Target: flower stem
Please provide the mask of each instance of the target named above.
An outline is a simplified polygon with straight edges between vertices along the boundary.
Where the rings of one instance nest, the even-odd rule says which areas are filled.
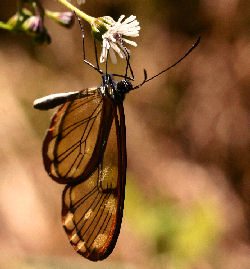
[[[48,17],[53,18],[53,16],[55,12],[53,12],[49,10],[47,10],[46,8],[45,13]]]
[[[17,11],[19,15],[22,13],[22,0],[18,0],[17,5]]]
[[[81,11],[66,0],[59,0],[57,1],[64,5],[72,11],[74,11],[78,16],[82,18],[89,23],[92,24],[95,19],[94,17],[90,16],[85,13]]]
[[[2,29],[9,30],[13,30],[13,27],[12,26],[7,24],[0,21],[0,28]]]

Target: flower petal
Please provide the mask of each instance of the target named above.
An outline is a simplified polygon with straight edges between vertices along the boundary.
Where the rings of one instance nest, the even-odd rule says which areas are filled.
[[[134,19],[135,21],[136,16],[132,15],[131,15],[122,23],[124,24],[128,24],[128,23],[133,21]]]
[[[124,53],[118,46],[118,45],[112,42],[110,42],[111,47],[115,50],[113,51],[116,51],[121,58],[125,58],[125,54]]]
[[[100,58],[100,62],[102,63],[107,60],[108,53],[110,46],[109,41],[106,39],[104,39],[103,42],[102,46],[103,46]]]
[[[135,47],[137,47],[137,43],[133,41],[123,38],[122,39],[123,41]]]
[[[121,23],[121,22],[125,16],[126,15],[121,15],[117,22],[117,23]]]
[[[114,51],[112,47],[111,47],[109,51],[110,52],[110,56],[112,63],[116,64],[117,63],[117,59]]]

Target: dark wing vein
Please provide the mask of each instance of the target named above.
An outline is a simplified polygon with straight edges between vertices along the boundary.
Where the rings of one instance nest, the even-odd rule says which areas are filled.
[[[95,116],[94,114],[100,106],[101,102],[96,106],[96,107],[89,117],[84,118],[83,120],[79,120],[78,122],[75,122],[61,130],[59,131],[61,132],[54,137],[59,137],[58,142],[59,142],[67,137],[72,132],[77,128],[81,126],[85,123],[87,128],[88,124],[91,120],[95,120],[102,110],[100,109]],[[63,133],[71,127],[75,127],[73,128],[63,135],[61,134]],[[67,114],[68,116],[68,113]]]

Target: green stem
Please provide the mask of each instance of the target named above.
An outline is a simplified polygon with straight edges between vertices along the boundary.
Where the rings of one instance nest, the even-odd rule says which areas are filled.
[[[22,15],[22,0],[18,0],[17,5],[17,10],[20,16],[21,13]]]
[[[7,24],[0,21],[0,28],[2,29],[9,30],[13,30],[13,27],[12,26]]]
[[[39,0],[36,0],[35,5],[36,3],[35,8],[36,6],[39,13],[39,14],[43,20],[44,18],[44,13],[45,13],[44,9],[41,4]]]
[[[82,18],[89,23],[92,24],[95,19],[94,17],[90,16],[85,13],[81,11],[70,3],[68,1],[64,0],[59,0],[57,1],[64,5],[72,11],[74,11],[78,16]]]
[[[46,15],[51,18],[54,18],[54,14],[56,13],[46,9],[45,12]]]

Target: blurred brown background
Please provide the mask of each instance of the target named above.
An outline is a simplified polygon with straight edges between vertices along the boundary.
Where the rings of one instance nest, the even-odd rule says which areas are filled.
[[[132,50],[132,64],[136,78],[135,85],[143,80],[143,68],[147,69],[150,77],[178,59],[191,46],[198,36],[202,36],[201,43],[190,56],[172,70],[128,95],[124,103],[126,113],[128,169],[124,218],[116,248],[107,260],[97,263],[89,262],[74,252],[61,226],[61,194],[63,187],[49,179],[43,168],[41,150],[42,141],[52,113],[36,111],[31,107],[34,99],[52,93],[78,90],[100,84],[101,77],[82,62],[81,37],[77,23],[71,30],[64,29],[47,18],[46,24],[52,38],[52,44],[48,46],[33,45],[29,38],[0,31],[0,190],[0,269],[19,268],[124,268],[138,269],[142,268],[197,269],[250,269],[249,225],[250,221],[248,146],[249,142],[248,113],[249,92],[247,88],[249,82],[248,69],[250,43],[247,34],[249,25],[246,0],[191,0],[187,1],[161,0],[87,0],[82,9],[92,16],[111,15],[117,20],[121,14],[136,15],[142,27],[137,48]],[[16,12],[16,1],[0,1],[0,20],[5,21]],[[93,61],[93,46],[88,26],[85,22],[87,57]],[[53,11],[66,9],[56,1],[47,0],[42,2],[45,7]],[[108,70],[123,73],[125,62],[120,59],[120,65],[112,66]]]

